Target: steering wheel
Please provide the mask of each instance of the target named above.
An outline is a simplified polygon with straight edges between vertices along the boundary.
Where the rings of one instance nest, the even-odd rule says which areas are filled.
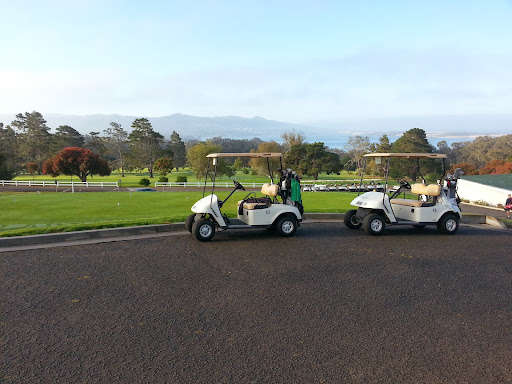
[[[241,183],[236,180],[233,180],[234,184],[236,188],[236,189],[240,189],[245,191],[245,189]]]
[[[408,180],[403,179],[399,179],[401,178],[397,179],[397,181],[400,185],[400,186],[405,188],[407,189],[411,189],[411,185],[406,181]]]

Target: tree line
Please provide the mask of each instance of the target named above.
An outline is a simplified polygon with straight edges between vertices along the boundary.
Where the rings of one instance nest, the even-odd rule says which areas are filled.
[[[512,134],[497,137],[481,136],[472,141],[454,143],[450,146],[443,140],[435,147],[428,142],[424,129],[416,128],[408,130],[392,144],[386,134],[382,135],[377,143],[372,143],[368,136],[352,136],[342,149],[330,149],[321,142],[307,143],[304,135],[293,130],[282,134],[280,144],[276,141],[264,141],[258,138],[237,140],[217,136],[205,141],[191,140],[184,142],[175,130],[168,138],[155,131],[147,118],[138,118],[133,121],[130,132],[114,121],[101,132],[92,131],[84,136],[69,125],[60,125],[52,134],[41,112],[18,113],[10,124],[6,125],[0,122],[0,179],[10,179],[21,173],[57,175],[61,174],[76,175],[83,181],[91,174],[107,175],[114,169],[119,170],[122,176],[129,171],[147,169],[152,179],[156,171],[163,177],[174,169],[190,166],[198,177],[206,175],[206,155],[215,152],[281,152],[285,154],[284,162],[286,167],[292,168],[302,175],[307,175],[317,179],[320,173],[335,174],[343,170],[356,173],[362,169],[365,154],[373,152],[413,152],[446,153],[451,168],[460,167],[467,174],[490,173],[512,173]],[[230,177],[238,171],[257,173],[266,173],[267,165],[260,159],[232,159],[218,162],[218,174]],[[408,176],[415,179],[419,176],[415,163],[400,162],[392,165],[392,176]],[[383,170],[373,162],[367,165],[368,174],[379,175]],[[440,167],[426,164],[428,174],[437,177],[442,171]]]

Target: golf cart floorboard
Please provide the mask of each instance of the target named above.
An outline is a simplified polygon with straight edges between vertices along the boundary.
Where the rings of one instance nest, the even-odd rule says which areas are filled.
[[[232,219],[230,218],[225,229],[245,229],[257,227],[264,228],[271,228],[271,225],[252,226],[247,224],[241,220],[239,219]]]
[[[396,221],[398,222],[390,223],[393,225],[428,225],[437,224],[434,222],[419,222],[402,219],[400,219]]]

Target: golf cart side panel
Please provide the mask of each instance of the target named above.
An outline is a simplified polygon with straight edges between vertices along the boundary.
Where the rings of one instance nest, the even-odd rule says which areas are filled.
[[[396,204],[392,204],[393,211],[397,219],[402,220],[406,220],[414,222],[423,223],[437,223],[444,214],[448,212],[452,212],[452,210],[445,206],[440,205],[423,207],[414,207]]]
[[[387,216],[391,222],[396,222],[395,216],[391,207],[388,195],[384,193],[380,192],[375,192],[367,192],[355,198],[350,204],[359,208],[366,209],[383,211]]]
[[[195,213],[210,214],[216,220],[218,224],[222,227],[227,226],[218,207],[218,197],[214,194],[203,197],[192,206],[191,211]]]
[[[265,225],[272,225],[278,217],[282,215],[287,213],[292,214],[296,217],[299,222],[302,219],[299,211],[297,207],[289,205],[281,204],[274,204],[266,208],[258,209],[243,209],[243,215],[238,214],[238,219],[239,219],[247,224],[252,226]]]

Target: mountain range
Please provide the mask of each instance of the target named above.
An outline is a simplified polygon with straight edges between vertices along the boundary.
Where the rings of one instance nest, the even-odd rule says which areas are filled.
[[[261,117],[246,118],[235,116],[213,117],[202,117],[179,114],[174,114],[169,116],[157,117],[148,117],[154,130],[168,139],[174,130],[185,140],[192,139],[205,139],[217,136],[235,139],[250,139],[257,137],[266,140],[279,138],[282,132],[294,129],[298,131],[310,131],[315,128],[295,124],[265,119]],[[69,125],[84,135],[93,131],[103,134],[103,130],[109,128],[112,121],[121,125],[126,131],[130,132],[133,121],[139,117],[133,116],[96,114],[81,116],[77,115],[55,114],[42,114],[48,125],[52,130],[61,125]],[[0,121],[7,125],[14,119],[15,115],[0,114]]]
[[[197,139],[202,140],[218,136],[234,139],[250,139],[257,137],[263,140],[272,140],[281,141],[281,134],[294,129],[305,135],[307,142],[321,141],[333,148],[342,148],[350,137],[356,135],[369,136],[372,142],[377,142],[380,136],[387,134],[392,142],[408,129],[417,127],[425,130],[430,141],[434,145],[441,140],[446,140],[450,143],[460,141],[469,141],[478,136],[489,135],[494,136],[512,133],[512,114],[425,116],[404,116],[398,117],[364,118],[351,121],[347,120],[334,123],[297,124],[266,119],[261,117],[246,118],[237,116],[203,117],[180,114],[158,117],[147,117],[155,130],[168,139],[173,131],[177,132],[183,140]],[[130,116],[114,114],[74,115],[67,114],[42,113],[49,127],[54,131],[59,125],[69,125],[84,135],[93,131],[102,134],[105,129],[109,128],[111,122],[119,123],[126,131],[130,132],[133,121],[141,116]],[[0,122],[9,125],[15,118],[14,114],[0,113]]]

